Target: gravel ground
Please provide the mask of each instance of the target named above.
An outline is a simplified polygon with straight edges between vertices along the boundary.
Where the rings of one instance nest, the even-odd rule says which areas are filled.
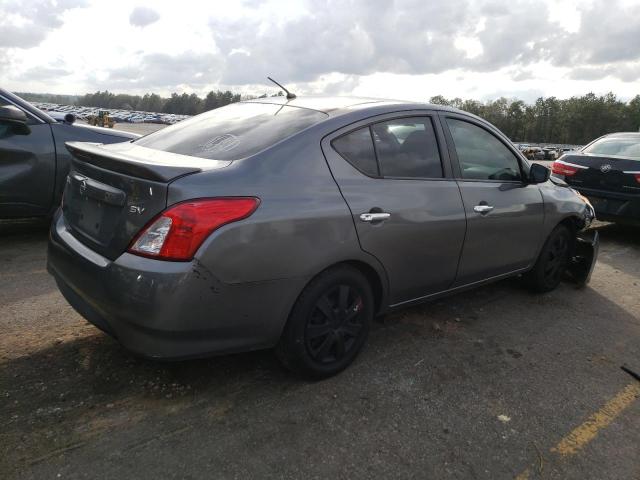
[[[89,325],[66,304],[45,269],[47,227],[37,222],[0,222],[0,477],[4,479],[94,478],[315,478],[640,479],[640,407],[638,382],[618,368],[625,363],[640,372],[640,230],[600,224],[601,254],[591,284],[581,291],[568,284],[551,293],[537,297],[510,280],[389,315],[376,324],[365,351],[351,368],[333,379],[308,383],[284,373],[269,351],[176,363],[157,363],[132,357],[110,338]]]

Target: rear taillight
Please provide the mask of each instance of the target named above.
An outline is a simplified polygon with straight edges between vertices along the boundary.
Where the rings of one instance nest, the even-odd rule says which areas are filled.
[[[199,199],[180,203],[169,208],[151,221],[134,239],[128,250],[130,253],[153,258],[176,261],[187,261],[191,260],[202,243],[209,235],[221,226],[246,218],[254,212],[259,204],[259,199],[252,197],[226,197],[222,198]]]
[[[634,174],[634,176],[637,182],[640,183],[640,173],[636,174]]]
[[[575,175],[579,169],[559,161],[555,161],[552,165],[552,173],[559,175],[570,176]]]

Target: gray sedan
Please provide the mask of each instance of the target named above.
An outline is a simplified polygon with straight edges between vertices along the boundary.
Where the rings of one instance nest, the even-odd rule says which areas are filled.
[[[566,275],[581,283],[587,282],[597,254],[597,237],[583,233],[594,217],[590,203],[560,180],[551,181],[546,167],[530,164],[497,129],[481,119],[461,111],[435,105],[356,98],[300,98],[289,100],[279,97],[238,103],[208,112],[129,143],[108,145],[66,143],[74,157],[62,205],[51,227],[48,268],[68,302],[90,322],[110,334],[135,353],[152,358],[177,359],[274,347],[281,361],[291,369],[316,378],[335,374],[351,363],[364,345],[373,316],[508,277],[518,276],[539,293],[554,289]]]

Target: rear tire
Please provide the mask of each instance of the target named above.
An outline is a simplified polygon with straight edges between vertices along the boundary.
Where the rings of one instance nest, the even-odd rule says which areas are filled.
[[[276,350],[278,358],[286,368],[302,375],[316,379],[329,377],[338,373],[351,364],[365,344],[374,314],[374,301],[371,287],[364,275],[354,268],[345,265],[329,269],[317,276],[306,286],[293,307]]]
[[[542,293],[551,291],[558,287],[561,282],[569,263],[572,243],[572,238],[570,230],[565,225],[558,225],[551,233],[547,239],[535,264],[532,270],[527,273],[524,277],[526,283],[535,292]]]

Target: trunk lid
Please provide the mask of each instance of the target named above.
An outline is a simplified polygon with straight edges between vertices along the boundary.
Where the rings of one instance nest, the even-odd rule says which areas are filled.
[[[175,179],[202,171],[226,167],[232,162],[203,159],[155,150],[128,143],[107,145],[73,142],[67,142],[67,147],[73,157],[64,193],[62,209],[65,221],[71,233],[80,241],[96,252],[110,259],[114,260],[124,252],[138,232],[155,216],[167,207],[167,187]]]
[[[562,156],[560,160],[572,164],[588,167],[579,169],[576,174],[565,177],[565,182],[575,188],[583,188],[611,192],[631,194],[640,194],[640,184],[636,180],[634,174],[624,172],[640,171],[640,161],[622,158],[588,154],[571,154]]]

